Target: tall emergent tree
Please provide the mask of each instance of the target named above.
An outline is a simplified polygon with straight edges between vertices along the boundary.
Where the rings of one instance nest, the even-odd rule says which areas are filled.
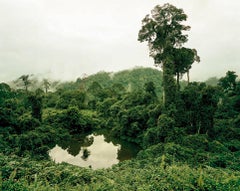
[[[20,77],[18,78],[21,79],[24,85],[26,92],[28,92],[28,88],[31,83],[30,78],[29,80],[29,75],[23,75]]]
[[[174,102],[177,88],[176,85],[175,75],[177,75],[177,78],[184,73],[189,71],[194,60],[198,58],[194,49],[181,49],[183,44],[188,40],[187,35],[182,32],[189,30],[190,26],[182,24],[182,22],[187,20],[187,16],[182,9],[179,9],[172,5],[167,3],[162,6],[158,5],[151,11],[151,16],[147,15],[142,21],[142,27],[139,32],[138,36],[138,40],[141,42],[147,41],[150,51],[150,56],[153,57],[156,66],[161,66],[163,73],[163,101],[165,105],[169,105],[170,103]],[[182,59],[186,53],[189,59]],[[194,55],[190,54],[190,51]]]
[[[183,76],[183,74],[187,73],[187,81],[189,85],[190,76],[189,78],[189,70],[191,69],[191,65],[192,65],[194,61],[200,62],[200,58],[197,54],[197,52],[195,49],[191,49],[183,47],[181,48],[175,48],[173,51],[174,63],[173,61],[174,67],[174,71],[176,76],[178,89],[180,89],[179,79]]]
[[[235,90],[236,89],[237,81],[236,82],[238,75],[236,75],[236,72],[232,71],[228,71],[226,74],[226,76],[219,79],[219,86],[223,88],[226,93],[227,91],[227,93]]]
[[[42,83],[45,90],[45,93],[48,93],[48,91],[51,85],[48,79],[43,79],[43,82]]]
[[[33,118],[38,119],[41,123],[42,119],[42,115],[43,99],[43,91],[41,89],[37,89],[33,94],[31,91],[28,97],[28,100],[31,106],[32,112],[32,114],[31,112]]]

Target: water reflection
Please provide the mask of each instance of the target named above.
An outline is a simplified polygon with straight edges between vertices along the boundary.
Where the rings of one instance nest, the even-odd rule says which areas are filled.
[[[90,152],[87,148],[83,148],[83,156],[82,154],[81,158],[86,161],[88,158],[90,154]]]
[[[121,161],[129,159],[135,156],[139,149],[136,145],[114,139],[110,142],[110,138],[103,135],[96,135],[92,134],[88,136],[76,138],[70,142],[57,145],[49,151],[49,156],[57,163],[66,162],[75,165],[83,167],[90,167],[94,169],[105,168],[110,167],[114,164],[116,164]]]
[[[79,153],[81,149],[82,146],[82,150],[84,148],[86,148],[92,145],[94,141],[94,137],[92,136],[87,136],[85,137],[79,137],[71,140],[71,142],[63,143],[60,144],[60,145],[63,149],[67,149],[68,153],[74,156],[77,156]]]

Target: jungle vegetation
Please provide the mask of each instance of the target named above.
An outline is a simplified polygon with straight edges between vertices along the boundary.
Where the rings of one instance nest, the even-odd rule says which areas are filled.
[[[16,86],[5,83],[0,83],[0,189],[5,190],[14,190],[18,191],[33,190],[90,190],[127,190],[190,190],[208,191],[213,190],[236,191],[240,190],[240,81],[235,71],[226,71],[226,75],[218,79],[214,78],[206,82],[181,81],[181,77],[185,74],[189,75],[192,64],[200,61],[197,51],[183,46],[187,40],[187,36],[184,32],[191,28],[182,24],[187,18],[183,10],[169,4],[154,7],[151,13],[144,18],[142,27],[139,32],[139,42],[148,41],[150,55],[161,70],[140,67],[115,73],[102,72],[89,76],[80,77],[74,82],[52,82],[48,79],[34,80],[33,76],[26,74],[15,80]],[[79,167],[64,163],[56,164],[49,159],[48,152],[56,143],[70,139],[73,135],[96,131],[101,129],[108,130],[112,135],[139,145],[141,149],[136,158],[122,162],[110,168],[95,170]]]

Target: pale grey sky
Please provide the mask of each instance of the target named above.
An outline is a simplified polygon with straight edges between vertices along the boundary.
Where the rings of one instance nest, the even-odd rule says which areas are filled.
[[[191,27],[189,33],[189,42],[184,46],[197,49],[198,53],[201,58],[201,62],[194,64],[191,73],[192,80],[204,80],[212,76],[224,76],[227,70],[235,70],[239,75],[240,67],[240,34],[240,0],[234,0],[150,0],[87,0],[0,0],[0,82],[13,80],[24,74],[33,74],[49,78],[68,80],[75,80],[80,77],[85,73],[89,75],[101,71],[105,71],[109,72],[132,68],[136,66],[153,67],[153,60],[148,55],[148,48],[146,43],[137,42],[138,32],[141,27],[141,21],[145,15],[150,13],[154,6],[158,4],[162,5],[167,2],[183,9],[188,16],[188,23]]]

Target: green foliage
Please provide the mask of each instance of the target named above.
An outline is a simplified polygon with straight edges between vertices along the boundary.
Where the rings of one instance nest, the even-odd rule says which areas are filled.
[[[3,190],[124,190],[240,190],[240,160],[239,89],[239,81],[235,80],[237,86],[230,92],[225,92],[222,88],[209,86],[203,83],[191,83],[178,91],[169,90],[175,100],[165,107],[159,100],[161,93],[161,72],[151,69],[138,68],[131,71],[123,71],[111,76],[107,73],[99,74],[64,85],[55,92],[26,92],[22,90],[14,90],[5,84],[0,85],[0,139],[0,185]],[[109,132],[108,142],[113,142],[110,137],[117,136],[122,139],[137,143],[143,148],[135,159],[122,162],[107,169],[95,170],[64,164],[55,164],[48,159],[48,150],[56,145],[70,139],[70,133],[80,136],[84,133],[97,129]],[[42,100],[40,105],[36,101],[39,95]],[[89,154],[88,150],[84,150],[85,157]],[[41,114],[42,121],[37,118]]]
[[[17,182],[13,180],[6,180],[8,181],[4,181],[2,185],[2,190],[5,191],[26,191],[28,190],[26,186],[25,187],[24,183],[20,182]]]
[[[182,9],[179,9],[172,5],[167,3],[162,6],[158,5],[151,11],[152,15],[147,15],[142,21],[142,27],[138,34],[138,38],[140,42],[147,41],[149,45],[150,52],[150,56],[154,57],[156,65],[162,63],[166,59],[165,54],[166,48],[170,47],[174,47],[178,45],[181,45],[187,41],[187,35],[182,33],[182,32],[190,29],[190,27],[181,24],[181,22],[186,20],[187,16]]]
[[[35,128],[40,126],[40,121],[37,119],[32,117],[29,113],[25,113],[25,114],[19,117],[17,121],[18,121],[17,131],[18,133],[22,133],[35,129]]]
[[[139,32],[138,39],[141,43],[147,40],[150,52],[150,56],[153,57],[155,65],[159,65],[162,67],[163,75],[163,102],[165,107],[168,107],[168,105],[175,102],[176,91],[180,89],[179,79],[184,73],[188,72],[188,83],[189,81],[189,70],[194,61],[201,61],[195,49],[188,49],[181,46],[188,40],[187,35],[182,32],[190,29],[190,27],[182,24],[182,22],[187,20],[187,16],[182,9],[179,9],[172,5],[167,3],[162,6],[158,5],[151,11],[151,15],[147,15],[142,21],[142,27]],[[177,77],[177,86],[174,78],[175,74]]]
[[[188,132],[193,133],[198,133],[202,134],[204,133],[208,133],[212,136],[214,136],[213,134],[214,122],[214,117],[216,113],[217,110],[220,97],[220,92],[219,88],[215,87],[207,86],[205,84],[201,83],[200,84],[196,83],[190,83],[181,93],[182,104],[181,106],[183,109],[184,114],[183,117],[185,114],[184,120],[180,123],[180,126],[186,127],[188,128]]]
[[[167,190],[206,191],[210,190],[223,191],[240,191],[240,82],[235,71],[228,71],[225,77],[220,78],[216,87],[216,78],[211,78],[205,83],[189,83],[189,70],[194,61],[200,61],[196,50],[183,47],[188,37],[184,32],[191,28],[183,24],[187,17],[183,10],[167,3],[162,6],[156,5],[150,14],[144,18],[138,36],[139,42],[148,41],[150,53],[156,65],[161,67],[162,72],[149,68],[137,68],[114,73],[100,72],[94,75],[78,78],[76,82],[51,83],[45,78],[40,84],[29,75],[23,75],[15,82],[20,82],[24,89],[14,90],[8,84],[0,83],[0,189],[21,191],[30,190],[70,190],[84,190],[88,191],[101,190],[121,190],[125,191],[134,190]],[[117,143],[110,139],[114,136],[136,143],[143,148],[135,159],[119,163],[111,168],[96,170],[89,168],[76,167],[65,163],[57,164],[49,160],[48,151],[54,146],[70,139],[72,135],[81,136],[96,129],[108,132],[107,142]],[[179,79],[187,72],[188,81],[183,84],[181,89]],[[90,151],[83,148],[83,158],[88,158]],[[90,138],[84,143],[90,146],[94,140]],[[50,85],[58,89],[49,93]],[[71,155],[75,153],[65,145]],[[46,92],[38,88],[41,84]],[[34,93],[29,87],[33,85]],[[118,152],[122,152],[121,148]]]
[[[74,106],[70,106],[69,108],[63,111],[54,110],[50,110],[45,120],[46,123],[50,122],[51,123],[58,126],[63,127],[67,129],[72,133],[81,133],[88,132],[93,129],[96,128],[99,124],[96,113],[88,110],[79,110],[78,107]]]
[[[85,76],[82,78],[78,78],[76,82],[78,84],[78,88],[79,86],[84,90],[89,88],[87,87],[90,87],[94,82],[98,82],[103,87],[105,87],[109,85],[109,81],[111,80],[110,73],[104,72],[105,71],[101,71],[93,75],[89,76]]]
[[[114,98],[108,98],[106,99],[102,102],[98,102],[97,106],[97,110],[100,114],[101,112],[101,115],[106,117],[110,115],[110,109],[113,104],[114,106],[114,102],[115,103],[118,101]]]
[[[2,106],[2,105],[6,99],[12,98],[13,96],[13,92],[11,90],[10,86],[8,84],[4,83],[0,83],[0,106]]]
[[[17,120],[16,120],[21,113],[25,111],[25,109],[22,102],[23,101],[22,99],[15,96],[11,96],[9,99],[9,97],[3,100],[2,104],[0,106],[0,126],[4,127],[11,126],[15,126],[17,122]]]
[[[156,127],[148,128],[144,135],[143,140],[143,144],[145,147],[151,145],[157,144],[161,142],[165,142],[167,138],[170,138],[173,131],[174,125],[174,120],[166,115],[165,114],[161,114],[163,115],[160,115],[157,122],[157,126]]]
[[[193,153],[197,153],[198,152],[200,156],[202,152],[204,153],[212,148],[214,148],[209,146],[211,143],[206,135],[199,135],[195,134],[197,135],[187,135],[183,137],[182,136],[181,142],[179,142],[180,145],[184,147],[190,149]],[[196,160],[196,164],[198,160],[199,163],[206,162],[204,161],[200,161],[203,159],[199,159],[202,157],[199,157],[200,158]],[[198,156],[196,157],[197,159],[198,157]],[[191,156],[194,157],[196,156]],[[203,160],[205,160],[204,158]]]
[[[55,108],[57,104],[57,102],[60,96],[58,94],[50,92],[48,92],[48,93],[44,95],[43,99],[44,107],[47,108]]]
[[[19,151],[19,155],[23,155],[23,152],[27,152],[29,151],[32,156],[38,158],[47,158],[48,156],[47,151],[58,142],[62,139],[64,140],[68,140],[70,138],[69,134],[66,130],[59,128],[54,128],[50,126],[41,126],[33,130],[20,135],[15,139],[17,147],[18,145]]]
[[[43,102],[42,104],[43,100],[43,91],[41,89],[37,89],[34,93],[31,93],[28,97],[28,101],[31,106],[32,111],[31,113],[32,117],[38,119],[40,121],[42,121],[42,112]]]
[[[153,82],[151,81],[149,82],[148,82],[144,84],[145,88],[145,91],[151,95],[154,96],[156,96],[155,90],[155,86]]]
[[[180,89],[180,83],[179,81],[181,77],[182,77],[185,72],[189,73],[191,66],[195,61],[200,62],[200,58],[197,54],[197,52],[195,49],[191,49],[183,47],[181,48],[174,48],[172,51],[174,63],[174,72],[177,78],[177,81],[178,89]],[[189,84],[189,80],[188,78],[188,82]],[[189,74],[188,77],[189,79]]]
[[[86,95],[84,92],[75,90],[67,90],[69,91],[64,91],[60,94],[60,98],[58,100],[56,106],[59,109],[67,109],[70,105],[75,106],[76,106],[80,109],[84,108],[85,107],[85,103]]]
[[[121,101],[114,103],[110,108],[109,114],[115,122],[115,126],[113,130],[114,133],[119,136],[130,141],[140,143],[142,142],[142,138],[146,129],[147,129],[150,124],[152,127],[156,126],[157,122],[156,118],[153,116],[158,116],[160,112],[155,108],[155,104],[159,102],[154,95],[149,94],[149,92],[138,92],[131,92]],[[152,115],[151,117],[150,112]]]
[[[228,71],[226,74],[226,76],[219,79],[219,86],[221,86],[224,90],[224,91],[229,93],[235,90],[236,88],[236,83],[237,75],[235,73],[237,72],[232,71]]]
[[[131,161],[127,161],[117,165],[110,169],[106,169],[93,171],[94,170],[83,168],[77,168],[71,165],[65,164],[55,164],[45,161],[38,162],[24,158],[16,161],[15,157],[7,157],[0,154],[0,163],[5,165],[1,168],[3,180],[3,184],[7,188],[11,188],[15,187],[24,190],[62,190],[87,190],[91,191],[100,190],[122,190],[126,191],[131,190],[196,190],[238,191],[240,187],[240,176],[239,172],[225,169],[217,169],[209,167],[193,168],[187,165],[176,163],[169,165],[163,155],[157,158],[153,158],[149,161],[140,159]],[[13,181],[8,177],[15,171],[16,174]],[[17,162],[10,163],[10,161],[15,161]],[[163,165],[163,159],[165,164]]]
[[[138,67],[140,68],[135,68],[132,70],[127,70],[119,72],[118,72],[115,74],[114,74],[112,79],[115,84],[122,84],[123,86],[126,91],[131,92],[135,92],[141,90],[142,90],[146,83],[153,82],[155,89],[156,94],[160,97],[162,94],[162,72],[156,69],[148,68],[144,68]]]
[[[64,126],[64,127],[68,128],[71,132],[83,132],[86,125],[85,121],[82,120],[82,117],[78,108],[73,106],[71,107],[70,107],[63,113],[63,117],[62,122]]]
[[[232,119],[217,119],[216,121],[215,119],[215,124],[214,129],[215,137],[220,140],[228,141],[232,139],[239,139],[240,137],[240,130],[239,126],[236,126],[235,128],[234,120]]]

